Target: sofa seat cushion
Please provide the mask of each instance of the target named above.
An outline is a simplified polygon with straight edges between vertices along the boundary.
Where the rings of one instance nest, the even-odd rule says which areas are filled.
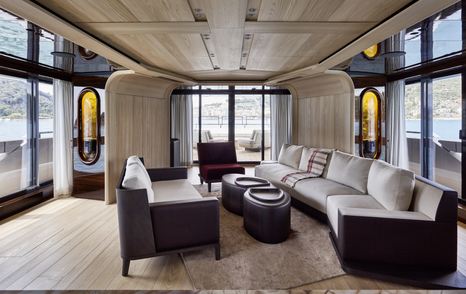
[[[368,179],[368,193],[384,206],[387,210],[408,210],[410,206],[413,195],[413,192],[415,184],[415,177],[413,172],[396,167],[379,160],[375,160],[370,169]]]
[[[265,163],[255,167],[255,176],[263,178],[269,180],[273,184],[279,186],[279,187],[286,186],[281,180],[287,175],[291,173],[299,172],[299,170],[293,168],[283,164],[277,163]]]
[[[368,195],[335,195],[327,197],[327,205],[326,210],[330,225],[332,228],[336,236],[338,236],[338,215],[339,209],[348,208],[355,208],[376,209],[385,210],[385,208],[372,197]]]
[[[231,173],[235,173],[244,174],[245,172],[245,168],[238,164],[205,164],[207,165],[202,165],[200,168],[200,173],[203,179],[206,180],[221,180],[223,175]]]
[[[299,181],[295,184],[293,196],[298,200],[326,214],[327,201],[327,197],[334,195],[360,195],[360,192],[348,186],[329,180],[322,178],[310,178]]]
[[[331,159],[329,164],[328,171],[326,176],[328,180],[329,179],[345,185],[347,185],[363,193],[363,194],[367,194],[367,187],[368,177],[369,171],[373,161],[372,159],[363,158],[337,151],[334,151]]]
[[[196,189],[192,185],[187,179],[181,179],[177,180],[157,181],[152,183],[152,189],[154,192],[154,203],[170,201],[190,200],[201,199],[202,197]]]

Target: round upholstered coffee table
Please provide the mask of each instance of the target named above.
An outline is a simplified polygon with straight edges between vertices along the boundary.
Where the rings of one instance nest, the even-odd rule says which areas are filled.
[[[270,186],[270,183],[266,180],[261,178],[253,177],[249,177],[242,174],[227,174],[222,177],[222,203],[225,209],[231,212],[239,215],[243,215],[243,196],[247,189],[253,187],[266,186]]]
[[[244,193],[243,204],[243,209],[244,227],[250,235],[259,241],[273,244],[285,241],[288,237],[290,230],[291,217],[290,208],[291,199],[289,195],[279,189],[272,186],[268,188],[253,188],[249,189]]]

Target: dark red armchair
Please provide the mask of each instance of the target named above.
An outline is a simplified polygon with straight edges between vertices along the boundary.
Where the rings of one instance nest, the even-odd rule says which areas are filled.
[[[233,173],[245,174],[245,169],[240,165],[237,162],[236,152],[234,142],[217,142],[213,143],[198,143],[197,146],[199,163],[200,175],[199,173],[201,184],[205,181],[208,185],[208,191],[211,192],[211,183],[216,182],[221,182],[223,175]]]

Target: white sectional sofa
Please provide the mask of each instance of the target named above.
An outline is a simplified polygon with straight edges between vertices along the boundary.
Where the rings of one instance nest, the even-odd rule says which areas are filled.
[[[457,193],[449,188],[439,185],[421,177],[415,176],[412,172],[392,166],[382,161],[363,158],[333,150],[328,157],[326,166],[321,177],[299,180],[293,188],[281,180],[290,173],[305,172],[310,150],[304,146],[284,145],[277,162],[266,161],[255,167],[256,176],[267,179],[290,194],[293,205],[327,221],[331,231],[331,236],[342,263],[359,262],[393,264],[456,270],[457,238]]]

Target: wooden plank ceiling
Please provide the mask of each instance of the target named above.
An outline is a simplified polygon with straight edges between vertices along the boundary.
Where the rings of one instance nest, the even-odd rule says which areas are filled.
[[[144,64],[189,76],[198,80],[227,77],[236,79],[247,78],[264,79],[318,63],[408,4],[413,1],[406,0],[227,0],[37,0],[41,5],[138,61]]]

